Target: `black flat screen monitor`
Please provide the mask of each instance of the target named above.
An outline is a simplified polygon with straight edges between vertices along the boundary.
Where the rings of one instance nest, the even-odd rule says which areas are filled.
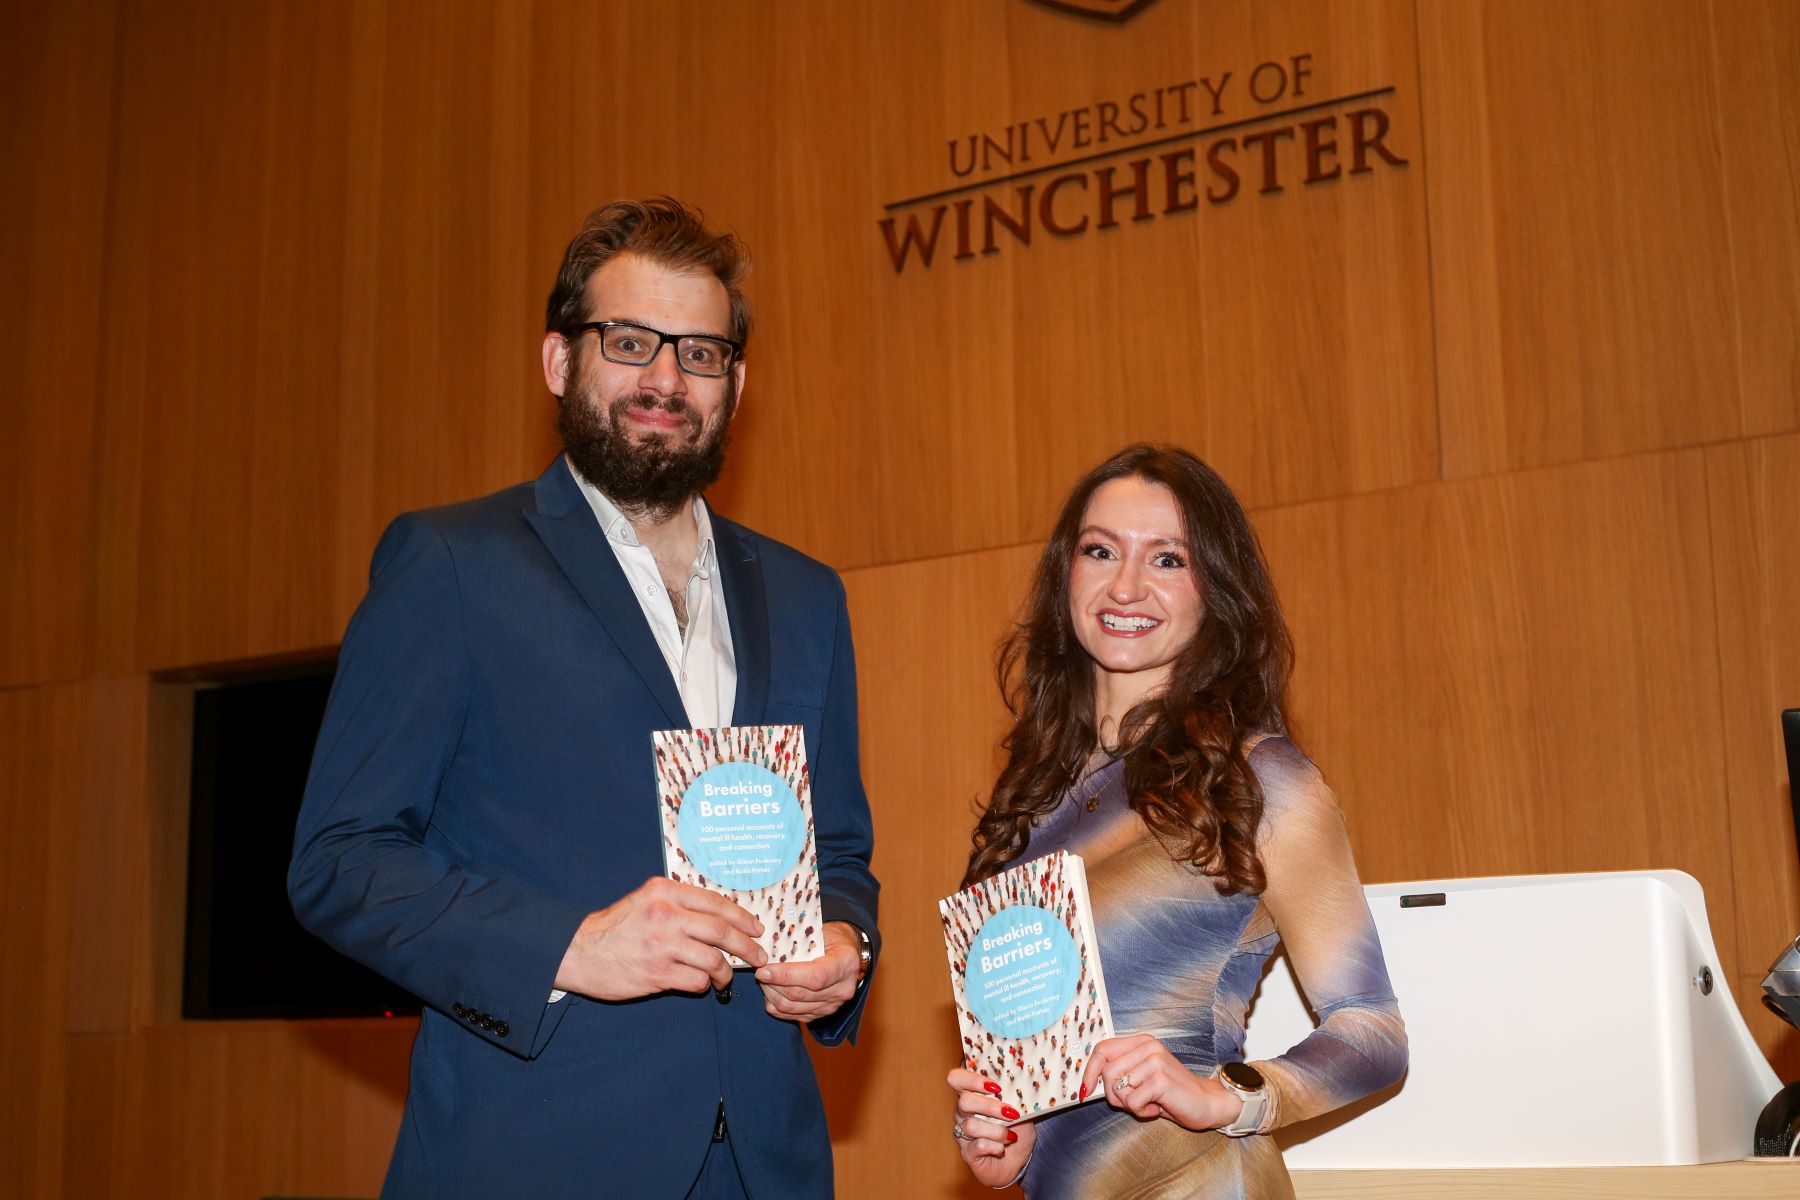
[[[1783,712],[1782,719],[1788,770],[1790,801],[1793,813],[1797,852],[1800,851],[1800,709],[1788,709]]]
[[[286,876],[297,816],[336,664],[328,662],[229,677],[197,687],[194,697],[187,905],[182,1016],[188,1019],[376,1017],[417,1014],[418,1000],[379,975],[339,954],[298,925],[286,896]]]

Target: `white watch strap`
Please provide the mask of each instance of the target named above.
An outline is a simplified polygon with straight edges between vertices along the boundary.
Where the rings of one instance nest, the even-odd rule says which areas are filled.
[[[1243,1106],[1237,1117],[1229,1124],[1219,1127],[1218,1132],[1234,1137],[1241,1137],[1259,1133],[1268,1098],[1267,1084],[1261,1089],[1249,1091],[1239,1088],[1221,1074],[1215,1077],[1229,1091],[1240,1098]]]

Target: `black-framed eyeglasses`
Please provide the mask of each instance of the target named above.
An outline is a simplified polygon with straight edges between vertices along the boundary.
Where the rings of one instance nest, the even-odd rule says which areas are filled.
[[[591,329],[598,334],[602,356],[609,361],[624,365],[645,366],[652,362],[664,344],[674,343],[677,366],[688,374],[704,377],[721,377],[726,375],[743,350],[741,342],[708,334],[670,334],[637,324],[612,321],[583,322],[569,329],[566,335],[572,338]]]

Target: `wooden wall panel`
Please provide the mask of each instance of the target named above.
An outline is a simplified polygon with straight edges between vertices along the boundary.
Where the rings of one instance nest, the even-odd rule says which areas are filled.
[[[68,991],[72,843],[78,834],[74,818],[82,719],[80,688],[66,686],[0,690],[0,915],[0,962],[6,963],[8,1019],[0,1024],[0,1077],[7,1081],[0,1093],[0,1195],[57,1196],[63,1132],[60,1113],[64,1082],[60,1037]]]
[[[0,643],[0,686],[73,679],[84,670],[89,616],[86,597],[91,527],[90,447],[96,423],[93,360],[102,343],[99,277],[103,254],[113,67],[113,0],[83,0],[62,6],[9,4],[0,9],[0,179],[0,263],[0,429]]]
[[[1449,477],[1706,442],[1794,428],[1800,421],[1800,378],[1792,351],[1800,318],[1793,232],[1800,192],[1790,153],[1793,76],[1770,67],[1794,43],[1792,6],[1707,5],[1694,0],[1647,3],[1452,3],[1422,3],[1419,16],[1445,472]]]
[[[1756,1000],[1763,972],[1800,932],[1800,830],[1796,832],[1778,716],[1781,709],[1800,708],[1800,633],[1796,629],[1796,596],[1800,596],[1800,556],[1794,541],[1795,496],[1800,490],[1800,437],[1788,436],[1710,448],[1706,454],[1713,554],[1711,565],[1720,608],[1719,648],[1723,704],[1722,753],[1738,911],[1739,968],[1756,975],[1742,984],[1749,1001]],[[1752,1026],[1766,1045],[1778,1045],[1788,1079],[1800,1074],[1800,1036],[1757,1005],[1751,1012]]]
[[[271,1195],[375,1196],[378,1192],[398,1125],[413,1021],[372,1026],[368,1022],[193,1025],[142,1030],[133,1036],[93,1035],[68,1040],[67,1142],[62,1193],[71,1196],[253,1197]]]
[[[359,135],[371,157],[352,162],[351,194],[369,188],[379,197],[361,271],[344,279],[353,318],[373,331],[366,373],[345,389],[345,420],[355,420],[359,472],[355,488],[343,486],[344,525],[362,532],[362,545],[339,546],[340,601],[361,599],[374,537],[401,510],[477,496],[535,475],[554,455],[552,410],[537,361],[543,306],[553,271],[534,257],[529,205],[536,166],[546,154],[578,152],[549,129],[536,141],[528,103],[538,67],[531,56],[529,7],[514,5],[443,6],[409,0],[384,6],[385,25],[368,31],[381,47],[379,60],[364,63],[362,46],[352,41],[358,108],[379,113],[376,127]],[[340,605],[331,641],[350,611]]]
[[[107,343],[101,358],[102,393],[114,399],[113,420],[99,438],[98,658],[106,667],[137,668],[152,660],[175,664],[252,653],[253,636],[280,644],[327,642],[335,636],[311,591],[295,583],[320,576],[332,523],[336,355],[329,338],[339,327],[342,296],[334,248],[343,237],[337,198],[343,187],[341,133],[348,99],[328,49],[340,38],[329,5],[294,11],[197,2],[173,20],[153,6],[129,6],[121,19],[117,174],[109,219]]]
[[[1295,164],[1282,185],[1295,196],[1224,207],[1206,234],[1202,256],[1213,268],[1204,321],[1210,343],[1228,349],[1207,376],[1206,435],[1200,449],[1234,484],[1246,504],[1258,507],[1375,490],[1437,478],[1439,449],[1430,306],[1425,180],[1414,15],[1410,5],[1323,6],[1289,3],[1251,6],[1239,17],[1248,35],[1236,61],[1258,63],[1317,46],[1308,98],[1346,95],[1393,85],[1391,146],[1408,166],[1361,178],[1354,177],[1349,126],[1337,109],[1340,181],[1305,185]],[[1197,440],[1185,428],[1172,440],[1192,446]]]
[[[104,392],[121,398],[119,420],[100,440],[99,658],[104,665],[170,666],[267,654],[334,642],[363,586],[375,533],[399,510],[489,491],[535,470],[552,455],[543,413],[522,405],[536,370],[528,254],[522,249],[524,31],[515,21],[448,19],[421,6],[352,11],[348,6],[297,4],[252,8],[197,3],[176,22],[159,10],[131,10],[122,28],[121,143],[106,288],[114,300],[102,370]]]
[[[1800,85],[1792,66],[1800,60],[1800,7],[1782,0],[1737,0],[1712,6],[1713,67],[1719,113],[1719,163],[1730,208],[1739,373],[1746,434],[1800,428]]]
[[[852,572],[845,577],[857,650],[864,771],[876,822],[876,869],[882,883],[883,956],[858,1047],[814,1052],[831,1121],[839,1193],[848,1197],[875,1194],[924,1197],[954,1195],[967,1179],[948,1133],[952,1096],[942,1078],[960,1057],[935,902],[959,885],[977,807],[999,766],[998,743],[1007,725],[992,670],[993,649],[1015,610],[1037,550],[1028,547]]]
[[[298,1083],[293,1100],[298,1146],[292,1174],[295,1190],[311,1194],[377,1195],[398,1133],[417,1019],[397,1019],[389,1026],[360,1021],[307,1027],[300,1047]]]
[[[1015,117],[1019,89],[1032,71],[1010,42],[1013,15],[1006,6],[938,5],[934,11],[882,3],[867,9],[866,33],[815,49],[809,77],[833,93],[824,103],[793,96],[784,140],[805,149],[779,164],[799,185],[766,234],[768,263],[801,287],[769,313],[768,332],[785,387],[778,399],[793,451],[771,464],[772,487],[743,489],[746,511],[768,511],[770,523],[845,566],[906,560],[1018,540],[1024,492],[1035,465],[1016,451],[1022,430],[1043,420],[1017,351],[1031,305],[1021,299],[1028,284],[1013,264],[942,262],[930,271],[894,272],[876,225],[886,203],[942,187],[947,138]],[[806,524],[788,524],[784,493],[780,475],[811,462],[836,463],[822,482],[844,515],[816,510]],[[815,351],[822,341],[856,348],[846,362]]]
[[[1723,737],[1704,462],[1692,451],[1551,469],[1281,510],[1258,518],[1299,647],[1295,713],[1302,742],[1318,760],[1348,813],[1359,864],[1367,881],[1482,875],[1673,867],[1689,871],[1705,886],[1715,939],[1729,973],[1744,966],[1736,951],[1738,909],[1768,902],[1736,893],[1718,745]]]
[[[71,798],[73,826],[79,831],[72,854],[70,962],[66,1029],[71,1033],[128,1031],[133,1023],[133,1000],[149,967],[143,920],[150,896],[144,851],[156,827],[145,819],[146,765],[150,751],[150,686],[141,678],[87,682],[81,687],[83,716],[74,763],[79,771],[77,793]],[[186,837],[185,802],[175,836]],[[179,907],[186,900],[184,887],[169,898]],[[175,945],[175,966],[179,970],[179,944]],[[184,752],[192,745],[189,738],[179,744]]]

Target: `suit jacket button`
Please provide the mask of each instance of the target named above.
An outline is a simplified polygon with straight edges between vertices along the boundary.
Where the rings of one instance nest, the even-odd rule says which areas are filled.
[[[465,1009],[465,1016],[468,1021],[472,1023],[478,1024],[480,1019],[480,1015],[479,1011],[472,1008]]]
[[[491,1031],[495,1030],[495,1023],[492,1017],[487,1014],[483,1013],[480,1018],[480,1025],[484,1030]]]
[[[466,1016],[467,1010],[460,1002],[453,1003],[452,1010],[455,1016],[460,1019]]]
[[[510,1028],[504,1020],[495,1022],[493,1030],[499,1038],[504,1038],[509,1034]]]

